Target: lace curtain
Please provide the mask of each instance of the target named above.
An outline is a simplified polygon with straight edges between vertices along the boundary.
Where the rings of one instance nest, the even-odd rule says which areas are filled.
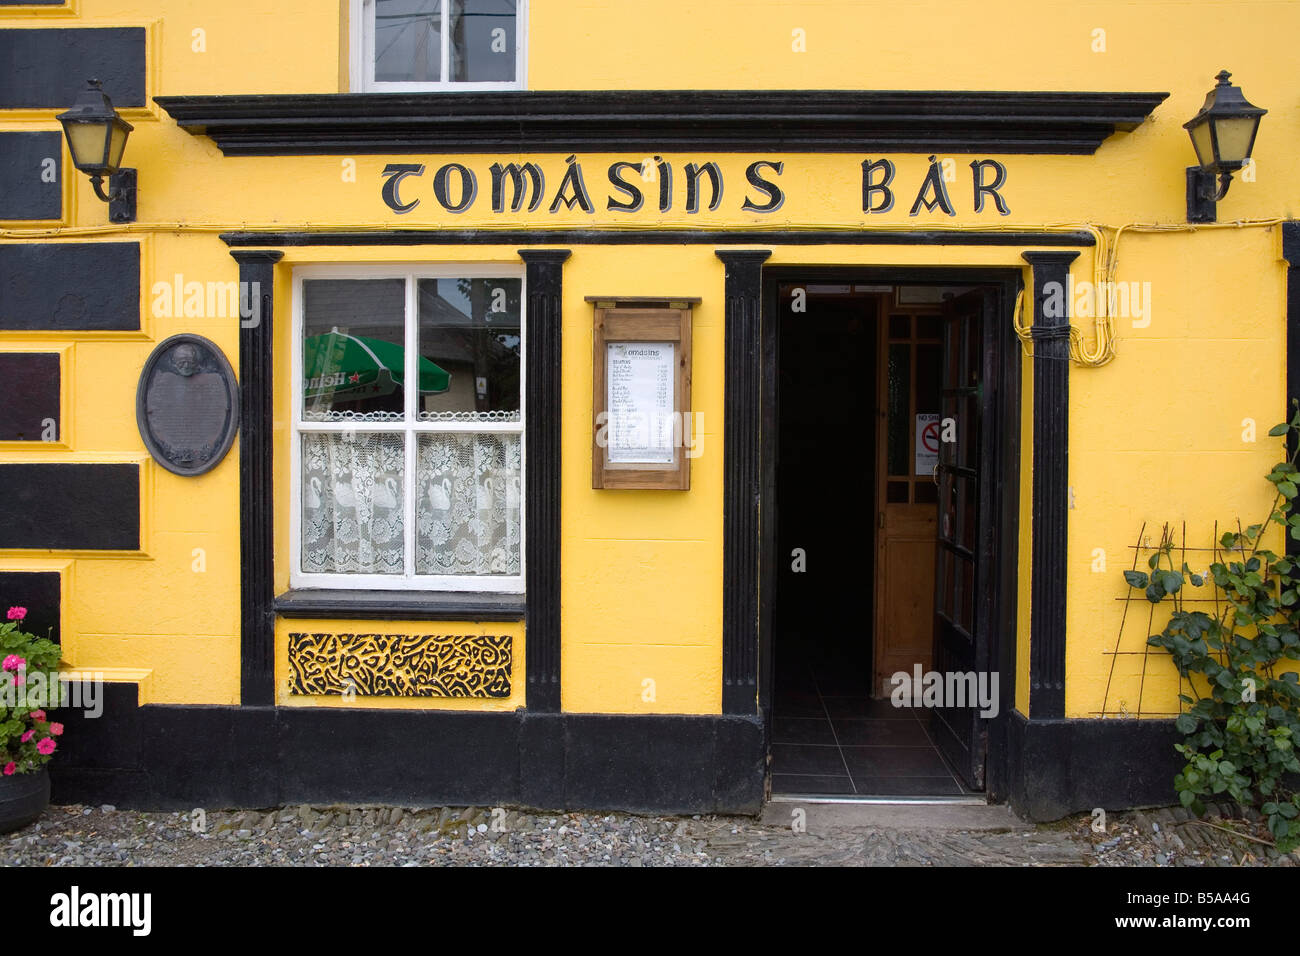
[[[519,434],[454,433],[421,434],[418,439],[416,531],[416,572],[420,574],[520,574],[521,533],[520,512],[521,474],[521,443]]]
[[[519,574],[521,569],[521,437],[517,434],[451,432],[419,434],[416,480],[416,573],[446,575]],[[311,433],[303,435],[302,571],[310,573],[402,574],[404,570],[403,516],[406,481],[402,434],[353,433]]]
[[[399,434],[356,432],[348,433],[309,433],[303,435],[302,571],[316,573],[349,573],[402,574],[404,557],[403,506],[405,475],[404,437]]]

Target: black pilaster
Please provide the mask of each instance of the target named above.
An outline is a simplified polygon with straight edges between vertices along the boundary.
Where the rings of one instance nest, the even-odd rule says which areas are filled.
[[[1286,340],[1287,371],[1283,421],[1289,422],[1296,412],[1291,400],[1300,397],[1300,221],[1289,221],[1282,225],[1283,256],[1288,263],[1287,276],[1287,307]],[[1300,555],[1300,543],[1288,533],[1286,537],[1286,553],[1290,556]],[[1294,456],[1297,450],[1295,435],[1289,432],[1287,438],[1288,458]]]
[[[770,250],[716,251],[725,266],[724,477],[724,588],[722,713],[727,714],[753,714],[757,712],[759,638],[760,512],[760,381],[761,281],[762,265],[771,254]]]
[[[572,254],[566,249],[519,249],[519,254],[526,264],[527,313],[525,453],[527,457],[525,503],[526,543],[526,706],[530,711],[559,712],[561,705],[560,643],[560,523],[562,303],[563,262]]]
[[[241,699],[242,706],[265,706],[274,704],[274,611],[273,478],[273,340],[274,266],[284,254],[273,250],[234,250],[230,254],[238,261],[241,299],[247,301],[249,316],[241,319],[239,368],[240,384]]]
[[[1030,642],[1030,719],[1064,718],[1068,488],[1069,315],[1068,276],[1070,264],[1079,252],[1022,252],[1033,269],[1033,444]]]

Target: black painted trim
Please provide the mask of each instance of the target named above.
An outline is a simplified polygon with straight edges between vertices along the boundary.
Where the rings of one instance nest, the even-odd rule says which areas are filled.
[[[1177,804],[1173,781],[1183,764],[1173,746],[1183,740],[1170,719],[1030,719],[1012,710],[1005,721],[1010,763],[1008,802],[1014,811],[1032,821],[1050,821],[1099,807],[1112,811]]]
[[[136,242],[42,242],[34,243],[0,243],[0,331],[138,331],[140,327],[140,244]]]
[[[0,87],[0,109],[67,109],[76,101],[89,77],[99,78],[116,109],[146,107],[146,30],[142,27],[0,28],[0,62],[6,65]]]
[[[764,760],[761,727],[757,717],[583,714],[306,707],[138,706],[135,684],[108,684],[103,717],[88,720],[80,710],[67,709],[61,716],[67,726],[59,758],[51,764],[55,803],[113,804],[123,808],[169,810],[202,807],[262,807],[289,804],[373,803],[403,806],[459,805],[616,810],[667,813],[757,813],[762,806]]]
[[[0,522],[0,548],[67,550],[140,550],[140,465],[133,463],[67,463],[0,463],[0,502],[4,502],[5,519]]]
[[[561,562],[560,536],[562,351],[562,289],[563,265],[571,253],[566,249],[520,249],[519,254],[526,264],[526,403],[525,438],[526,608],[525,640],[526,652],[526,704],[529,710],[557,712],[561,709],[560,600]]]
[[[725,269],[724,448],[724,552],[722,710],[724,714],[755,714],[758,707],[760,552],[761,531],[759,502],[762,468],[760,435],[762,406],[761,375],[761,308],[763,263],[771,256],[771,250],[715,251]]]
[[[64,173],[62,135],[53,131],[25,132],[0,132],[0,213],[0,220],[58,220],[62,218]],[[49,183],[43,179],[45,159],[54,159],[56,178]]]
[[[56,427],[51,440],[58,441],[62,435],[61,408],[61,355],[56,352],[0,352],[0,378],[6,393],[4,402],[0,404],[0,441],[40,442],[44,440],[45,422],[52,419]]]
[[[231,251],[238,264],[241,289],[249,289],[248,303],[258,302],[248,320],[241,320],[239,365],[240,383],[240,487],[241,705],[249,706],[274,704],[274,473],[273,469],[274,395],[274,265],[283,257],[281,251]]]
[[[1286,322],[1286,390],[1283,420],[1289,422],[1296,414],[1296,407],[1292,405],[1292,399],[1300,399],[1300,221],[1289,221],[1282,224],[1282,250],[1284,259],[1288,262],[1286,284],[1287,317]],[[1286,552],[1290,557],[1300,555],[1300,542],[1288,533],[1286,537]],[[1295,433],[1288,433],[1287,440],[1288,458],[1295,456],[1297,449]]]
[[[7,612],[10,607],[21,606],[28,610],[20,628],[39,637],[48,637],[56,643],[60,642],[61,624],[61,573],[57,571],[6,571],[0,571],[0,611]]]
[[[278,615],[288,618],[331,618],[352,619],[518,621],[525,619],[525,600],[522,594],[463,592],[455,593],[405,591],[384,592],[360,590],[344,591],[329,589],[299,589],[277,595],[272,608]]]
[[[1078,256],[1078,252],[1026,252],[1021,255],[1033,267],[1033,375],[1032,564],[1030,622],[1030,715],[1034,720],[1064,717],[1067,575],[1069,389],[1069,308],[1066,291],[1070,263]],[[1051,294],[1046,286],[1055,283],[1055,300],[1064,304],[1065,316],[1045,316],[1045,303]]]
[[[230,247],[457,245],[464,244],[533,244],[669,245],[690,244],[876,245],[1018,246],[1094,247],[1096,238],[1087,231],[1045,231],[871,230],[705,230],[673,228],[640,231],[613,229],[453,229],[431,230],[398,229],[367,232],[328,232],[299,230],[276,232],[237,232],[220,234],[220,238]]]
[[[1093,154],[1113,132],[1134,130],[1169,94],[1155,92],[741,90],[602,90],[594,91],[516,91],[379,94],[200,95],[154,97],[184,130],[211,138],[225,155],[263,155],[530,152],[710,151],[715,152],[929,152],[1037,154]]]

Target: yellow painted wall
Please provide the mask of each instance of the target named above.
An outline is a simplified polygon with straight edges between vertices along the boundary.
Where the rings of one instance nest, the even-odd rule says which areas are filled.
[[[217,470],[194,480],[171,475],[149,461],[135,428],[134,399],[139,370],[157,341],[183,330],[210,336],[238,363],[237,319],[153,316],[151,289],[159,281],[231,281],[238,271],[216,232],[240,228],[644,227],[1100,228],[1104,240],[1127,223],[1185,224],[1183,168],[1194,158],[1181,124],[1196,112],[1218,69],[1228,67],[1251,101],[1269,109],[1257,142],[1258,182],[1237,182],[1219,210],[1223,220],[1269,221],[1300,214],[1295,189],[1300,140],[1291,48],[1300,25],[1300,5],[1265,2],[956,2],[664,2],[656,4],[529,0],[528,87],[535,89],[733,88],[1167,90],[1171,95],[1140,130],[1111,137],[1093,157],[1007,156],[1009,216],[972,212],[968,155],[955,155],[954,215],[907,213],[927,167],[926,156],[887,154],[898,165],[894,210],[868,217],[860,207],[860,154],[666,155],[679,175],[686,161],[719,160],[727,183],[721,210],[690,216],[682,212],[682,180],[673,211],[605,212],[608,163],[642,156],[580,154],[597,211],[494,215],[488,210],[487,166],[501,155],[224,158],[208,139],[187,135],[156,106],[127,112],[135,128],[125,157],[140,173],[139,223],[112,228],[84,177],[73,175],[67,222],[50,229],[0,222],[0,241],[136,238],[143,243],[141,333],[0,333],[0,350],[63,349],[67,391],[64,443],[46,447],[0,446],[0,461],[144,461],[141,552],[129,555],[0,551],[0,569],[65,569],[65,642],[70,663],[148,676],[141,693],[148,702],[231,703],[239,700],[237,446]],[[723,272],[711,246],[579,246],[565,267],[562,556],[563,707],[578,711],[711,713],[721,708]],[[1067,713],[1077,717],[1136,701],[1134,657],[1109,670],[1123,615],[1121,572],[1142,523],[1181,522],[1207,540],[1213,520],[1260,515],[1275,449],[1264,436],[1283,408],[1284,288],[1278,228],[1251,226],[1152,233],[1126,231],[1120,240],[1116,280],[1152,284],[1153,312],[1149,327],[1118,319],[1118,359],[1102,369],[1071,369],[1071,397]],[[689,493],[590,490],[590,310],[584,295],[696,295],[693,407],[704,414],[704,455],[693,463]],[[182,2],[178,0],[75,0],[70,12],[0,9],[0,27],[141,25],[149,28],[149,95],[332,92],[341,90],[339,4],[333,0]],[[765,246],[771,263],[1023,266],[1016,247]],[[511,246],[290,249],[276,273],[278,356],[286,357],[291,269],[302,262],[519,262]],[[772,216],[740,212],[747,164],[757,159],[784,160],[785,205]],[[481,177],[478,202],[460,216],[441,210],[428,187],[434,168],[455,158]],[[380,202],[380,170],[390,161],[425,161],[430,170],[402,188],[422,205],[398,218]],[[1028,708],[1028,502],[1023,507],[1016,707]],[[2,130],[58,129],[49,111],[0,111]],[[1173,686],[1153,662],[1143,708],[1171,707]],[[277,453],[286,456],[289,383],[286,364],[276,410]],[[287,584],[287,508],[277,510],[278,586]],[[1099,249],[1085,249],[1072,268],[1075,280],[1093,279]],[[543,155],[549,199],[565,169],[563,155]],[[1126,621],[1122,650],[1141,644],[1135,605]],[[277,469],[276,501],[287,503],[287,456]],[[1020,479],[1027,495],[1030,445],[1026,422]],[[1258,422],[1258,441],[1241,441],[1245,418]],[[1094,573],[1095,549],[1104,550],[1108,570]],[[806,53],[792,49],[796,30],[804,31]]]

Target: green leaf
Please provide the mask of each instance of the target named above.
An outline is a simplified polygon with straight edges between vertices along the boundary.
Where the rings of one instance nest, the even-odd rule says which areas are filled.
[[[1286,423],[1276,425],[1269,430],[1268,435],[1271,437],[1279,437],[1285,435],[1290,427]]]
[[[1148,577],[1145,573],[1133,570],[1125,570],[1123,573],[1125,579],[1130,586],[1134,588],[1145,589],[1148,584]]]

